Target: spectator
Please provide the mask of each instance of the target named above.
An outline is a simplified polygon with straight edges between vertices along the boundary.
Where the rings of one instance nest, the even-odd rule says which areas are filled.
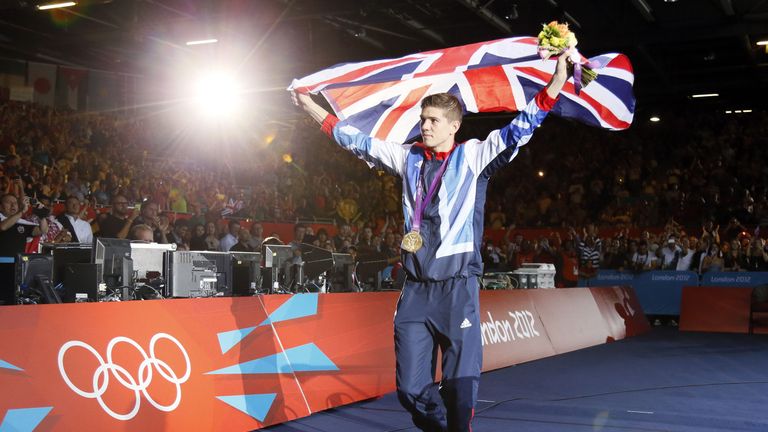
[[[484,266],[484,271],[499,271],[504,269],[506,261],[506,257],[499,247],[495,246],[492,240],[487,239],[482,250],[482,259]]]
[[[112,204],[112,209],[110,213],[103,213],[98,216],[96,222],[97,230],[95,235],[98,237],[114,238],[123,239],[128,238],[132,224],[139,215],[139,211],[136,207],[132,210],[127,207],[129,203],[126,197],[118,194],[113,197]]]
[[[194,227],[194,231],[192,234],[190,242],[190,250],[195,251],[203,251],[207,250],[206,237],[206,228],[204,224],[196,224]]]
[[[621,268],[625,259],[626,251],[621,248],[621,241],[618,237],[608,241],[602,259],[602,267],[606,269],[612,269],[617,270]]]
[[[576,287],[578,284],[578,278],[579,272],[578,268],[579,264],[579,259],[573,239],[566,239],[563,243],[562,250],[559,254],[558,260],[556,264],[556,281],[560,286],[567,287]]]
[[[571,234],[575,240],[579,257],[579,280],[585,282],[589,279],[595,277],[600,266],[600,262],[602,246],[602,240],[596,237],[594,228],[590,226],[590,233],[584,228],[583,233],[585,238],[582,240],[573,228]]]
[[[763,240],[759,237],[755,236],[751,240],[748,248],[744,256],[742,267],[748,271],[768,271],[768,251],[766,251]]]
[[[718,244],[713,242],[710,246],[706,257],[703,258],[702,273],[711,272],[718,272],[723,271],[724,267],[724,262],[723,258],[722,253]]]
[[[642,272],[656,269],[658,265],[658,261],[655,255],[649,251],[647,240],[640,240],[638,243],[638,248],[632,257],[630,263],[630,270],[636,272]]]
[[[147,242],[152,243],[154,240],[154,230],[151,226],[144,224],[137,224],[132,227],[130,233],[130,240]]]
[[[220,242],[218,237],[216,224],[213,222],[208,222],[206,225],[206,233],[205,240],[206,246],[205,250],[214,251],[220,251]]]
[[[695,251],[690,247],[690,239],[687,237],[683,237],[681,240],[681,250],[680,255],[675,268],[678,271],[687,271],[691,270],[691,266],[694,254]]]
[[[666,243],[660,250],[659,254],[660,262],[659,266],[661,270],[676,270],[678,262],[682,253],[682,249],[678,246],[676,236],[672,233],[667,239]]]
[[[46,218],[41,219],[39,226],[26,221],[22,216],[27,212],[30,206],[28,198],[23,198],[21,206],[19,206],[19,199],[14,195],[7,194],[0,196],[0,256],[7,257],[14,257],[19,253],[24,253],[27,238],[44,234],[49,230]]]
[[[153,229],[153,242],[165,244],[169,243],[166,235],[170,232],[168,224],[163,221],[168,219],[166,218],[162,220],[158,215],[159,211],[159,207],[157,203],[148,199],[141,205],[140,214],[133,222],[133,225],[146,225]]]
[[[261,249],[254,249],[251,245],[251,236],[250,231],[242,227],[239,232],[238,238],[238,242],[231,247],[230,251],[243,252],[255,252]]]
[[[228,224],[228,230],[227,234],[220,239],[219,247],[221,251],[226,252],[230,250],[239,240],[238,236],[240,235],[241,227],[239,221],[235,220],[230,220]]]
[[[82,244],[91,244],[93,240],[93,233],[90,224],[86,221],[82,219],[86,213],[87,208],[81,208],[81,204],[80,199],[76,196],[69,196],[65,201],[65,213],[59,216],[57,220],[64,228],[71,233],[73,242],[78,242]]]
[[[248,245],[251,249],[255,251],[259,251],[264,238],[263,235],[263,227],[259,222],[255,222],[251,225],[250,232],[250,238],[248,241]]]
[[[188,238],[189,226],[188,221],[184,219],[177,219],[173,225],[173,228],[169,236],[169,242],[177,244],[177,250],[190,250],[190,245],[186,239]]]

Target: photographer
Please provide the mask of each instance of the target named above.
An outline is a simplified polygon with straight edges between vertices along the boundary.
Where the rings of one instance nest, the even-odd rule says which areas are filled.
[[[656,256],[648,250],[648,244],[646,240],[641,240],[638,244],[638,250],[633,255],[629,264],[629,270],[636,272],[640,272],[653,270],[658,267],[658,261]]]
[[[661,261],[660,266],[660,270],[676,270],[678,262],[682,253],[682,249],[678,245],[676,237],[674,234],[670,234],[665,245],[661,249],[659,253]]]
[[[26,213],[30,206],[28,198],[24,197],[19,206],[19,200],[14,194],[4,194],[0,199],[0,257],[16,257],[17,254],[24,253],[28,237],[38,236],[44,234],[48,231],[48,226],[46,220],[42,219],[39,226],[35,225],[30,222],[23,219],[22,216]],[[6,287],[12,285],[14,276],[14,264],[2,264],[0,267],[0,287]]]

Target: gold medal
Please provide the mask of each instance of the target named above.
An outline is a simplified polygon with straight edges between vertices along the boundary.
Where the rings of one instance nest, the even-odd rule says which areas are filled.
[[[411,231],[404,236],[401,243],[401,248],[409,252],[414,253],[422,247],[423,243],[423,239],[418,231]]]

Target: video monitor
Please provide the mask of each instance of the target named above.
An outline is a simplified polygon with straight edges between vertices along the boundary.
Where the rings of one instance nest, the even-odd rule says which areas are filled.
[[[108,289],[112,289],[133,285],[133,263],[131,257],[131,240],[95,237],[93,241],[93,255],[92,263],[96,265],[96,280],[100,283],[104,283]]]
[[[69,264],[86,264],[91,263],[92,257],[92,247],[89,245],[83,247],[83,245],[69,246],[63,247],[56,247],[52,249],[53,263],[52,275],[51,280],[52,284],[55,289],[64,283],[64,279],[66,272],[66,266]]]
[[[176,244],[166,244],[139,242],[131,242],[131,256],[133,264],[133,269],[137,280],[147,280],[154,279],[166,276],[165,261],[165,253],[176,251]]]

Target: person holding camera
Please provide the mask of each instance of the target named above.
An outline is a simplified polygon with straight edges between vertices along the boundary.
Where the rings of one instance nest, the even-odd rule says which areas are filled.
[[[658,260],[655,254],[650,252],[648,246],[648,242],[645,240],[641,240],[638,244],[638,249],[633,255],[630,262],[630,270],[636,272],[650,271],[656,269],[658,265]]]
[[[682,249],[678,246],[676,237],[674,234],[670,234],[665,245],[661,249],[659,254],[660,256],[661,262],[660,266],[661,270],[677,270],[677,264],[682,254]]]
[[[24,253],[27,238],[41,235],[47,233],[48,229],[47,219],[41,218],[39,226],[22,218],[23,216],[30,208],[30,202],[28,198],[24,197],[19,206],[19,200],[14,194],[4,194],[0,199],[0,256],[9,257],[14,257],[20,253]]]
[[[14,258],[19,254],[24,253],[28,237],[40,236],[48,231],[47,221],[42,219],[39,226],[25,220],[23,216],[31,206],[29,200],[26,196],[20,202],[16,195],[7,193],[0,196],[0,257]],[[14,279],[14,266],[13,262],[0,265],[0,288],[12,287]]]

